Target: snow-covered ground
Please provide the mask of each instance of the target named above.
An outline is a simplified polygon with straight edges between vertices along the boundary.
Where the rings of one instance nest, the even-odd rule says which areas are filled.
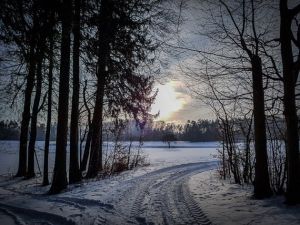
[[[19,178],[10,178],[16,172],[18,161],[18,142],[0,142],[0,224],[120,224],[300,224],[300,206],[290,207],[283,205],[283,197],[275,197],[265,200],[256,200],[252,198],[252,187],[234,185],[227,181],[218,180],[216,169],[218,165],[217,160],[212,156],[216,154],[217,143],[192,143],[182,142],[173,144],[174,148],[167,148],[167,145],[161,142],[150,142],[144,144],[143,149],[149,156],[150,165],[123,172],[118,176],[103,180],[84,180],[81,184],[69,185],[67,190],[58,195],[51,196],[45,195],[50,187],[42,187],[40,177],[29,180],[23,180]],[[39,162],[42,169],[42,156],[43,142],[39,142],[36,147]],[[53,143],[50,150],[50,165],[53,165],[55,145]]]

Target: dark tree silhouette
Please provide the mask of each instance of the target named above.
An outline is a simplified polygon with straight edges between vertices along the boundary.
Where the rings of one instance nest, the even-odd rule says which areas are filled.
[[[45,140],[44,159],[43,180],[43,185],[45,186],[49,185],[48,170],[49,147],[50,139],[51,128],[52,108],[52,96],[53,82],[54,52],[54,42],[55,20],[55,5],[56,1],[50,1],[49,10],[50,10],[49,27],[50,31],[49,36],[49,55],[48,53],[49,63],[48,82],[47,99],[48,103],[47,104],[47,116],[46,129]]]
[[[106,84],[108,72],[106,67],[107,65],[107,60],[109,52],[109,43],[112,36],[112,27],[110,23],[112,20],[112,13],[110,4],[110,0],[102,0],[98,16],[98,24],[97,29],[98,35],[98,50],[97,59],[98,57],[97,66],[97,70],[96,74],[97,78],[97,87],[95,104],[93,117],[92,122],[92,134],[91,143],[90,158],[88,172],[86,176],[88,178],[97,176],[100,169],[102,169],[102,127],[103,111],[104,93],[104,89]]]
[[[300,49],[300,39],[299,34],[300,28],[298,24],[298,37],[295,38],[291,29],[293,19],[300,13],[300,3],[295,8],[289,9],[288,6],[288,0],[280,0],[280,35],[281,51],[283,75],[284,91],[284,114],[286,122],[287,134],[286,148],[287,158],[287,186],[286,199],[285,203],[289,205],[300,204],[300,178],[299,176],[300,172],[299,149],[298,121],[296,105],[296,101],[295,88],[298,77],[300,66],[299,54],[295,63],[294,60],[292,42],[298,48]]]
[[[55,162],[53,178],[53,182],[49,191],[49,194],[56,194],[60,192],[67,187],[66,160],[67,137],[68,133],[68,112],[69,90],[70,64],[70,36],[72,20],[72,0],[64,0],[61,6],[60,13],[62,20],[62,27],[61,52],[60,70],[59,81],[59,94],[58,113],[57,126],[56,149]]]
[[[90,149],[92,134],[92,128],[91,115],[91,111],[88,106],[86,96],[87,80],[85,80],[85,84],[83,88],[83,99],[84,105],[88,114],[87,116],[88,118],[88,131],[86,139],[85,147],[82,160],[80,166],[80,168],[81,172],[86,170],[87,162],[88,162],[88,158],[90,153]]]
[[[19,161],[18,171],[16,175],[17,177],[26,175],[27,167],[27,146],[29,125],[31,117],[30,109],[32,105],[31,103],[31,99],[35,83],[35,76],[37,72],[37,62],[43,58],[43,52],[40,56],[40,53],[45,51],[45,46],[47,31],[47,16],[48,16],[45,2],[43,1],[30,0],[25,2],[21,1],[5,1],[1,1],[1,10],[0,14],[1,28],[1,32],[0,37],[4,44],[12,45],[16,48],[15,55],[19,58],[20,62],[25,62],[26,66],[25,72],[27,73],[24,79],[25,86],[24,97],[24,102],[22,116],[20,138]],[[35,130],[38,105],[39,93],[39,87],[36,87],[36,100],[33,107],[32,118],[33,119],[32,124],[30,148],[30,159],[29,157],[31,176],[34,173],[32,163],[34,162],[32,156],[35,139]]]
[[[101,3],[99,14],[97,14],[97,42],[96,40],[97,51],[91,55],[97,57],[97,68],[96,72],[97,82],[97,87],[94,111],[92,122],[92,133],[89,168],[86,177],[92,177],[97,176],[98,172],[102,167],[102,132],[104,109],[107,109],[107,114],[116,119],[122,113],[133,116],[141,128],[143,127],[151,104],[155,96],[149,97],[153,84],[152,79],[138,72],[138,67],[142,69],[142,65],[148,63],[149,66],[154,59],[151,57],[151,53],[155,51],[156,47],[150,39],[150,35],[147,28],[151,22],[151,18],[145,17],[153,5],[148,2],[137,0],[110,1],[104,0]]]
[[[171,144],[172,142],[176,142],[177,140],[177,139],[174,133],[166,133],[168,134],[164,134],[162,138],[162,140],[163,142],[168,144],[169,148],[171,148]]]
[[[38,64],[37,62],[36,82],[36,92],[33,105],[31,121],[31,127],[30,138],[28,148],[28,170],[26,174],[26,178],[31,178],[35,176],[34,165],[35,149],[35,145],[37,130],[37,119],[41,95],[42,83],[42,61],[43,57],[41,54],[40,57]]]
[[[73,30],[74,39],[73,48],[73,84],[72,107],[71,115],[70,136],[70,155],[69,178],[69,182],[70,184],[78,182],[81,180],[81,174],[79,169],[78,154],[78,130],[79,108],[79,90],[80,86],[79,73],[80,42],[80,8],[81,10],[80,4],[81,0],[75,0],[75,10]]]

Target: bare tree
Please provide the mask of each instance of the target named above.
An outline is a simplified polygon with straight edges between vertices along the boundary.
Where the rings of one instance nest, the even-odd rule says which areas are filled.
[[[206,7],[202,12],[207,15],[204,26],[208,30],[198,32],[205,38],[209,38],[211,43],[217,43],[215,49],[209,50],[199,50],[188,46],[184,49],[197,53],[199,57],[199,62],[208,72],[203,76],[195,77],[199,72],[194,73],[190,71],[187,72],[200,81],[210,76],[210,87],[217,88],[211,81],[218,83],[225,83],[225,81],[217,81],[217,79],[233,80],[233,83],[226,83],[225,86],[217,86],[221,89],[215,90],[214,97],[218,96],[218,102],[224,105],[227,100],[232,99],[233,105],[242,104],[250,104],[249,100],[252,99],[254,119],[255,151],[256,164],[255,165],[255,171],[254,194],[256,198],[261,199],[272,195],[269,180],[267,146],[265,120],[265,107],[262,58],[266,58],[262,52],[267,48],[260,45],[267,39],[272,26],[261,26],[263,19],[261,14],[269,2],[257,2],[252,0],[246,1],[246,0],[227,2],[220,0],[218,2],[212,1],[208,1],[201,6]],[[239,85],[248,86],[244,91]],[[239,88],[240,92],[236,92]]]

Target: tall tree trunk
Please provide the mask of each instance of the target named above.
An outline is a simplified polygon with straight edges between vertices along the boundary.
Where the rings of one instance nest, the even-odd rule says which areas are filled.
[[[19,164],[18,171],[16,175],[16,177],[18,177],[25,176],[27,171],[27,146],[28,134],[28,130],[30,119],[31,96],[34,84],[34,80],[36,64],[34,55],[35,53],[35,44],[31,42],[30,50],[30,54],[29,71],[27,77],[27,82],[25,92],[25,96],[23,109],[21,126],[20,137],[19,159]]]
[[[81,180],[81,174],[79,169],[78,154],[78,134],[79,102],[79,67],[80,45],[80,0],[75,0],[75,13],[73,31],[74,36],[73,55],[73,84],[72,107],[71,115],[70,136],[70,155],[69,178],[69,182],[70,184],[78,182]]]
[[[32,25],[29,36],[29,56],[27,60],[28,70],[28,74],[26,80],[26,85],[23,110],[22,117],[20,136],[19,160],[18,173],[14,176],[18,177],[25,176],[27,171],[27,152],[28,130],[31,116],[30,114],[31,100],[31,96],[34,85],[35,72],[36,68],[36,53],[35,55],[36,42],[35,37],[36,39],[37,28],[36,26],[38,18],[37,17],[37,4],[33,3],[32,9],[32,13],[33,17]],[[22,4],[21,2],[17,4]]]
[[[91,112],[88,106],[86,99],[86,94],[85,96],[87,85],[87,80],[85,80],[85,84],[83,90],[83,96],[84,104],[88,113],[88,133],[87,135],[85,147],[82,161],[80,165],[80,168],[81,172],[86,170],[87,163],[90,152],[91,141],[92,137],[92,127],[91,116]]]
[[[98,28],[99,38],[97,70],[97,80],[98,78],[97,86],[96,99],[93,117],[92,124],[92,130],[93,128],[91,145],[90,158],[88,172],[86,176],[88,178],[97,176],[98,171],[102,170],[102,137],[103,109],[104,91],[106,84],[106,77],[108,72],[106,70],[107,63],[107,59],[109,52],[109,44],[110,38],[109,29],[111,17],[111,12],[109,6],[109,0],[102,0],[101,2],[99,18],[99,23]]]
[[[260,57],[254,54],[251,60],[252,66],[252,71],[253,93],[253,98],[254,128],[255,150],[256,159],[255,170],[254,195],[257,199],[261,199],[272,196],[272,191],[270,187],[269,175],[268,170],[268,162],[266,138],[265,112],[264,109],[264,95],[262,75],[262,66]]]
[[[48,84],[48,96],[47,113],[46,132],[45,139],[44,158],[44,167],[43,172],[44,170],[43,177],[43,186],[45,186],[49,185],[48,170],[49,147],[51,128],[52,107],[52,96],[53,76],[53,45],[54,45],[52,37],[50,37],[50,52],[49,65]]]
[[[45,140],[44,157],[43,182],[43,186],[45,186],[49,185],[48,170],[49,149],[50,138],[51,128],[52,106],[52,93],[53,73],[53,61],[52,56],[50,56],[49,71],[48,80],[49,84],[48,89],[48,95],[47,114],[46,131]]]
[[[88,171],[86,177],[87,178],[95,177],[99,174],[98,173],[102,168],[102,123],[103,103],[104,89],[104,85],[101,85],[101,82],[98,81],[96,100],[93,117],[92,124],[92,131],[91,146],[89,164]]]
[[[62,4],[61,14],[62,18],[62,29],[61,52],[60,72],[59,81],[59,95],[57,128],[56,149],[55,164],[54,169],[53,182],[49,191],[49,194],[56,194],[60,192],[67,187],[66,160],[67,137],[68,135],[68,108],[69,94],[70,60],[70,36],[72,12],[72,0],[64,0]]]
[[[91,124],[89,124],[89,128],[87,136],[86,141],[85,147],[82,160],[80,166],[80,170],[81,172],[86,170],[87,163],[90,152],[91,141],[92,135],[92,128]]]
[[[299,150],[298,121],[296,106],[295,90],[296,78],[299,74],[296,74],[294,62],[293,57],[293,53],[291,35],[291,26],[292,20],[296,14],[300,12],[300,8],[298,4],[297,12],[289,10],[287,4],[287,0],[280,0],[280,16],[281,20],[280,29],[281,54],[282,60],[283,75],[284,89],[284,114],[286,123],[287,135],[286,147],[287,159],[287,184],[286,199],[285,203],[289,205],[300,204],[300,173]]]
[[[26,176],[27,179],[31,178],[35,176],[34,166],[35,146],[37,130],[37,119],[41,95],[42,81],[42,58],[41,54],[39,54],[40,58],[38,61],[36,76],[36,92],[34,101],[33,106],[31,120],[31,127],[30,138],[28,148],[28,170]]]

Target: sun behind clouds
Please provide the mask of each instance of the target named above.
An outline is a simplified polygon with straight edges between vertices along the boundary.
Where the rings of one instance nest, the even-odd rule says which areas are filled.
[[[158,95],[157,93],[156,99],[152,107],[151,114],[156,114],[160,110],[160,114],[157,120],[166,120],[170,118],[174,112],[175,112],[181,109],[185,103],[185,99],[181,97],[182,93],[178,92],[175,91],[175,87],[181,82],[170,81],[164,85],[158,85],[154,88],[159,90]]]

